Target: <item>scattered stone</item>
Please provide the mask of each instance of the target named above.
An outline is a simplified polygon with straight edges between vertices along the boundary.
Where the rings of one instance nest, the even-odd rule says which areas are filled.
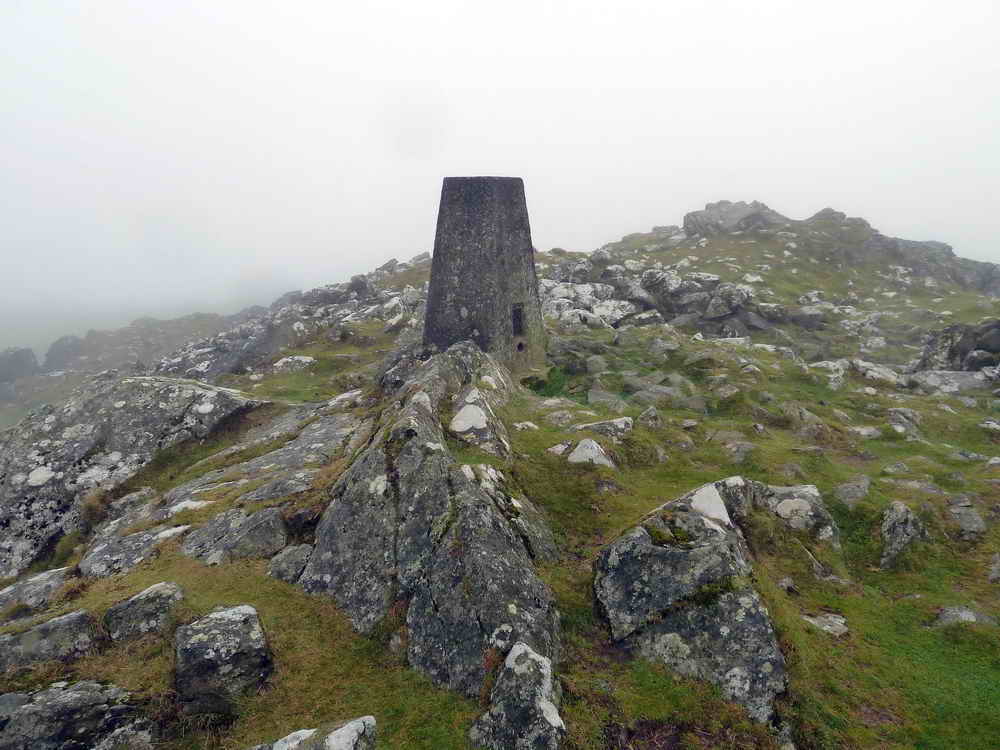
[[[880,528],[883,545],[880,567],[886,569],[893,567],[900,553],[908,547],[915,541],[928,538],[923,524],[908,506],[899,501],[893,501],[886,509],[883,514]]]
[[[845,635],[849,632],[846,619],[840,615],[829,613],[825,613],[817,616],[811,616],[803,615],[802,619],[816,627],[833,636],[838,637]]]
[[[554,680],[550,659],[536,653],[526,644],[518,641],[509,651],[491,694],[489,709],[474,724],[468,733],[473,745],[490,750],[557,750],[566,732],[565,725],[559,714],[560,692],[558,681]]]
[[[176,583],[162,582],[153,585],[136,595],[111,607],[105,614],[103,621],[106,632],[113,642],[141,637],[150,633],[161,634],[167,633],[173,624],[173,609],[183,598],[183,591]]]
[[[79,610],[46,621],[19,633],[0,635],[0,673],[11,668],[24,666],[43,661],[55,661],[70,662],[79,659],[100,643],[100,636],[94,618],[86,610]]]
[[[516,431],[536,431],[540,428],[535,423],[528,421],[524,421],[522,422],[518,422],[513,425]]]
[[[574,464],[585,463],[616,469],[616,467],[614,463],[601,446],[600,444],[593,440],[588,438],[580,442],[567,457],[567,461]]]
[[[104,541],[98,540],[85,555],[78,566],[82,575],[92,577],[106,577],[130,571],[145,560],[157,554],[157,547],[162,543],[187,531],[190,526],[160,526],[149,530],[122,537],[113,537]]]
[[[948,499],[948,513],[958,526],[958,536],[962,541],[973,543],[979,541],[986,532],[986,525],[978,510],[974,507],[971,496],[965,495],[956,495]]]
[[[70,568],[62,567],[32,575],[14,583],[0,590],[0,611],[16,604],[22,605],[28,614],[45,608],[68,578],[70,574]]]
[[[967,607],[957,606],[942,608],[933,624],[934,627],[942,627],[959,623],[965,623],[997,626],[997,619]]]
[[[376,750],[376,722],[374,716],[365,716],[331,727],[321,727],[317,729],[300,730],[274,742],[255,746],[248,750]]]
[[[1000,582],[1000,552],[993,555],[990,561],[990,566],[988,572],[988,581],[991,583],[996,583]]]
[[[775,514],[789,527],[798,531],[808,531],[816,541],[830,542],[835,548],[840,548],[839,531],[836,522],[825,506],[821,494],[815,485],[796,485],[787,487],[777,486],[769,486],[758,503]]]
[[[622,417],[617,419],[574,425],[571,429],[575,431],[589,431],[604,435],[617,441],[633,430],[633,420],[629,417]]]
[[[851,480],[842,484],[837,486],[834,490],[834,496],[839,500],[852,509],[862,500],[868,497],[871,485],[871,478],[867,475],[862,474],[856,476]]]
[[[654,406],[650,406],[641,413],[639,415],[636,421],[641,425],[650,429],[659,429],[662,425],[662,420],[658,411]]]
[[[313,551],[313,546],[308,544],[289,546],[270,559],[267,570],[267,575],[289,583],[295,583],[304,569]]]
[[[744,441],[733,441],[725,444],[724,449],[731,462],[739,464],[744,462],[757,450],[757,446],[752,443]]]
[[[273,672],[273,661],[257,612],[251,605],[241,605],[231,608],[218,610],[188,625],[180,626],[175,635],[175,689],[184,714],[217,714],[230,715],[235,712],[235,702],[238,698],[260,690]]]

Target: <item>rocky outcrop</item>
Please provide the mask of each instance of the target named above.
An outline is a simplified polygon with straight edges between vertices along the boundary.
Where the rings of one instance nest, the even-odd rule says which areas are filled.
[[[69,662],[78,659],[100,643],[101,638],[93,617],[83,609],[49,620],[24,631],[12,634],[0,635],[0,673],[14,667],[20,667],[43,661],[58,661]]]
[[[182,711],[186,714],[212,714],[229,715],[235,713],[235,701],[264,687],[273,670],[272,656],[256,610],[247,604],[215,611],[188,625],[180,626],[175,635],[175,688]]]
[[[269,563],[267,571],[268,575],[288,583],[295,583],[300,576],[313,552],[313,545],[303,544],[305,545],[294,545],[286,548],[272,558]]]
[[[145,560],[157,554],[159,545],[186,532],[190,526],[159,526],[151,529],[120,537],[111,537],[107,539],[98,539],[85,554],[78,566],[81,574],[85,576],[101,578],[128,572]]]
[[[71,575],[71,570],[67,566],[31,575],[0,590],[0,611],[18,605],[22,607],[25,615],[44,609]]]
[[[695,490],[656,509],[637,526],[603,549],[595,564],[594,594],[599,610],[610,626],[614,641],[635,654],[667,666],[686,676],[706,680],[718,685],[725,697],[743,705],[754,719],[763,722],[772,720],[774,698],[785,690],[785,665],[767,609],[749,582],[752,567],[749,550],[737,524],[748,520],[750,511],[763,491],[763,486],[734,477]]]
[[[151,723],[142,718],[127,692],[113,685],[103,685],[89,680],[72,683],[58,682],[47,688],[29,693],[10,693],[0,696],[0,750],[139,750],[153,750],[155,737]]]
[[[359,631],[396,636],[405,646],[408,663],[437,682],[470,696],[478,695],[485,677],[484,654],[493,647],[503,654],[518,640],[549,659],[558,655],[558,616],[551,593],[534,572],[529,547],[516,520],[525,521],[514,502],[499,503],[448,452],[439,416],[441,409],[468,386],[505,382],[507,374],[489,357],[468,343],[460,343],[424,362],[406,353],[387,363],[381,381],[388,404],[372,439],[330,491],[331,500],[317,528],[315,548],[298,583],[310,592],[331,596]]]
[[[99,487],[107,489],[124,482],[150,461],[157,451],[190,439],[206,437],[224,422],[261,404],[235,391],[190,382],[153,377],[118,377],[112,372],[93,378],[59,408],[47,407],[30,415],[0,446],[0,527],[5,530],[0,542],[0,576],[17,575],[63,535],[83,528],[87,522],[81,516],[81,504],[87,492]]]
[[[364,716],[337,725],[297,731],[274,742],[254,746],[248,750],[376,750],[376,719],[372,716]]]
[[[916,371],[931,370],[978,371],[985,367],[997,365],[1000,361],[1000,320],[991,320],[977,325],[957,324],[929,334],[919,358],[914,367]]]
[[[561,699],[558,682],[554,679],[550,660],[536,653],[526,644],[517,642],[510,650],[491,693],[489,710],[476,721],[468,734],[473,745],[491,750],[557,750],[567,730],[558,710]]]
[[[707,236],[726,233],[783,226],[790,223],[789,219],[768,208],[765,204],[755,201],[748,203],[742,201],[734,202],[724,200],[707,204],[705,209],[686,214],[683,221],[684,232],[689,236]]]
[[[899,555],[915,541],[927,538],[927,533],[923,524],[913,511],[905,504],[899,501],[893,501],[883,513],[880,530],[883,543],[880,565],[884,570],[894,566]]]
[[[215,565],[243,558],[269,558],[285,547],[288,541],[287,530],[279,508],[268,508],[249,515],[243,509],[233,509],[220,514],[205,525],[187,535],[180,550],[185,554],[201,560],[210,565]]]
[[[21,378],[36,374],[39,370],[38,362],[32,349],[26,348],[8,348],[0,352],[0,382],[11,382]]]
[[[174,608],[183,598],[183,591],[176,583],[162,582],[149,587],[136,595],[109,608],[103,619],[104,628],[111,640],[119,641],[142,637],[148,634],[165,634],[174,623]]]

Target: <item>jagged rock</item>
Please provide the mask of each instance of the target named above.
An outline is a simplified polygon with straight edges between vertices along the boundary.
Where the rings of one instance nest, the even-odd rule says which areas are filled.
[[[720,687],[724,696],[743,705],[754,719],[765,722],[772,718],[774,698],[785,690],[785,667],[770,618],[757,592],[746,582],[752,571],[749,550],[732,517],[747,522],[750,509],[766,489],[761,485],[735,477],[698,488],[652,512],[643,522],[603,549],[595,563],[594,591],[600,612],[609,622],[614,640],[649,660],[661,662],[684,675],[710,681]]]
[[[896,407],[887,410],[889,426],[898,434],[904,435],[911,438],[920,438],[920,433],[918,427],[922,419],[919,413],[912,409]]]
[[[0,578],[20,573],[60,536],[80,529],[85,523],[81,516],[81,504],[86,493],[99,485],[107,489],[124,482],[149,462],[157,451],[188,439],[205,439],[219,424],[261,404],[237,392],[190,382],[150,377],[118,377],[111,373],[96,377],[79,388],[61,407],[40,409],[21,422],[17,431],[9,433],[0,450],[0,527],[5,530],[0,542]]]
[[[614,463],[601,446],[600,444],[590,438],[582,440],[567,456],[567,461],[574,464],[585,463],[612,468],[616,468]]]
[[[904,379],[897,373],[883,365],[873,363],[859,359],[854,359],[850,361],[852,370],[856,372],[864,378],[876,383],[895,387],[900,386],[905,384]]]
[[[20,633],[0,635],[0,673],[14,667],[26,666],[37,662],[54,660],[69,662],[78,659],[100,643],[100,636],[93,618],[86,610],[80,610],[48,620]]]
[[[258,690],[264,686],[273,671],[272,656],[256,610],[247,604],[215,611],[188,625],[180,626],[175,635],[175,687],[182,711],[187,714],[232,714],[235,710],[235,700]]]
[[[883,513],[881,524],[881,535],[883,543],[880,565],[883,569],[892,567],[901,552],[908,547],[915,541],[927,538],[927,533],[921,521],[908,506],[899,501],[893,501]]]
[[[0,382],[11,382],[20,378],[36,374],[40,370],[33,350],[29,348],[8,348],[0,352]]]
[[[130,703],[130,695],[120,688],[91,681],[81,681],[72,684],[57,682],[47,688],[30,693],[10,693],[0,696],[0,750],[120,750],[153,750],[155,737],[152,725],[140,717],[137,707]]]
[[[604,435],[613,439],[618,440],[633,430],[633,420],[629,417],[622,417],[617,419],[573,425],[571,429],[575,431],[589,431]]]
[[[651,429],[659,429],[662,425],[662,419],[658,411],[654,406],[650,406],[641,413],[639,415],[636,421],[641,425]]]
[[[705,209],[686,214],[683,221],[683,227],[686,234],[690,236],[699,235],[704,236],[782,226],[789,223],[789,219],[768,208],[765,204],[755,201],[748,203],[742,201],[733,203],[725,200],[707,204]]]
[[[724,449],[731,462],[736,463],[743,463],[757,450],[757,446],[750,442],[740,440],[724,443]]]
[[[978,370],[985,366],[996,365],[1000,359],[1000,320],[994,319],[977,325],[957,324],[935,332],[929,335],[915,369],[919,371],[926,370]]]
[[[595,384],[588,392],[587,397],[588,404],[601,406],[611,411],[620,413],[626,410],[626,402],[618,396],[607,391]]]
[[[849,631],[846,620],[843,616],[831,613],[824,613],[816,616],[811,616],[803,615],[802,619],[827,633],[836,637],[846,635]]]
[[[968,607],[955,606],[942,608],[932,626],[942,627],[959,623],[966,623],[996,626],[998,624],[996,619]]]
[[[157,554],[157,549],[160,544],[187,531],[190,526],[159,526],[147,531],[143,531],[122,537],[112,537],[105,540],[99,540],[88,550],[78,566],[82,575],[92,577],[106,577],[130,571],[145,560]]]
[[[321,727],[317,729],[300,730],[274,742],[255,746],[248,750],[376,750],[376,719],[372,716],[364,716],[330,727]]]
[[[458,438],[487,452],[500,457],[507,457],[510,453],[510,444],[506,428],[494,411],[494,405],[505,402],[512,391],[513,385],[508,373],[491,362],[483,366],[479,384],[470,384],[465,387],[457,399],[460,406],[449,424],[449,431]]]
[[[32,575],[14,583],[0,590],[0,611],[12,605],[19,604],[26,608],[26,614],[45,608],[72,573],[69,567],[62,567]]]
[[[308,544],[289,546],[274,556],[269,562],[267,572],[270,576],[289,583],[293,583],[297,581],[306,565],[313,550],[313,546]]]
[[[330,490],[331,500],[316,531],[315,549],[298,583],[309,592],[331,596],[360,632],[369,633],[378,626],[390,630],[405,627],[407,662],[437,683],[476,697],[485,676],[483,657],[498,632],[507,633],[506,645],[522,640],[540,654],[555,659],[559,641],[558,615],[551,594],[533,570],[530,554],[520,530],[508,517],[518,509],[508,502],[501,508],[485,489],[458,466],[447,450],[438,413],[483,372],[497,372],[498,364],[471,344],[461,342],[423,362],[408,355],[385,369],[380,381],[393,408],[385,410],[373,438]]]
[[[560,693],[559,684],[553,679],[551,660],[536,653],[526,644],[519,642],[511,647],[491,693],[489,710],[474,723],[469,733],[473,745],[491,750],[557,750],[566,731],[565,725],[559,714]]]
[[[782,486],[770,486],[759,503],[775,514],[791,528],[800,531],[809,531],[817,541],[828,541],[835,547],[839,547],[839,530],[835,521],[823,502],[821,494],[815,485]]]
[[[956,394],[986,388],[991,381],[980,371],[970,372],[960,371],[926,370],[908,374],[907,379],[908,385],[928,393]]]
[[[958,526],[958,535],[961,540],[967,542],[978,542],[986,532],[986,525],[982,517],[973,504],[972,498],[967,495],[958,495],[948,499],[948,513]]]
[[[188,534],[180,548],[184,554],[201,560],[210,565],[215,565],[239,559],[252,558],[269,558],[286,546],[288,541],[285,523],[278,508],[267,508],[250,515],[241,509],[233,509],[220,514],[200,528]]]
[[[854,508],[856,504],[868,496],[871,485],[871,478],[867,475],[856,475],[852,480],[837,486],[834,490],[834,496],[850,508]]]
[[[184,598],[181,587],[172,582],[162,582],[153,585],[132,597],[113,606],[106,612],[103,621],[106,632],[113,642],[141,637],[150,633],[165,634],[173,623],[173,609]]]

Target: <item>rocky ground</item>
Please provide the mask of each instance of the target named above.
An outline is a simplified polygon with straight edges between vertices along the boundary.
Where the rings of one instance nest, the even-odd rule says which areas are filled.
[[[799,223],[758,204],[721,203],[586,255],[554,250],[537,255],[551,367],[516,377],[466,343],[436,354],[417,349],[429,262],[426,254],[338,284],[292,295],[183,342],[156,359],[97,373],[78,367],[73,389],[0,436],[0,748],[630,748],[991,748],[1000,729],[1000,630],[1000,400],[994,392],[1000,343],[996,267],[956,258],[945,244],[887,239],[864,222],[827,210]],[[38,365],[12,353],[10,371]]]

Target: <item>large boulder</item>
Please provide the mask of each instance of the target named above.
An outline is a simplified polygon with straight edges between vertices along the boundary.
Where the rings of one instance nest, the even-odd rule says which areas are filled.
[[[883,513],[880,529],[883,546],[880,563],[881,568],[886,569],[893,567],[901,553],[916,541],[927,538],[927,533],[923,524],[913,511],[905,504],[899,501],[893,501]]]
[[[105,614],[103,621],[105,630],[112,641],[118,641],[141,637],[150,634],[165,634],[173,624],[175,607],[183,598],[183,591],[176,583],[162,582],[153,585],[132,597],[112,606]]]
[[[11,693],[0,695],[0,750],[119,750],[153,750],[155,737],[151,723],[142,718],[127,692],[113,685],[103,685],[89,680],[72,683],[58,682],[47,688],[29,693]]]
[[[929,370],[960,370],[977,371],[985,366],[996,365],[1000,360],[1000,320],[993,319],[976,325],[956,324],[929,334],[914,369],[918,371]]]
[[[98,486],[107,489],[128,480],[152,459],[156,452],[190,439],[204,439],[224,422],[261,404],[233,390],[156,377],[120,377],[108,372],[81,386],[60,408],[45,407],[26,418],[0,448],[0,528],[5,529],[0,541],[0,577],[18,575],[61,536],[86,527],[81,507],[86,494]]]
[[[775,697],[786,689],[785,665],[767,609],[749,581],[752,571],[750,554],[737,523],[747,518],[764,486],[734,477],[695,490],[654,510],[645,520],[603,549],[595,563],[594,591],[598,609],[610,625],[613,640],[630,651],[652,661],[662,663],[684,675],[717,684],[726,698],[741,704],[756,721],[767,722],[773,718]]]
[[[257,691],[264,687],[273,670],[272,656],[256,610],[247,604],[215,611],[188,625],[181,626],[175,633],[175,688],[182,711],[186,714],[208,714],[231,715],[236,711],[236,699]]]
[[[70,576],[71,570],[68,566],[38,573],[20,580],[0,590],[0,612],[19,604],[24,614],[28,614],[46,607]]]
[[[86,610],[79,610],[49,620],[18,633],[0,635],[0,673],[8,669],[45,661],[73,661],[83,656],[100,643],[101,639],[95,620]]]
[[[469,733],[470,739],[475,746],[495,750],[556,750],[567,730],[558,710],[561,697],[558,682],[554,679],[550,660],[536,653],[526,644],[517,642],[510,650],[492,690],[489,710],[476,721]]]
[[[499,503],[466,467],[460,467],[449,453],[439,416],[454,396],[487,377],[497,382],[497,363],[469,343],[460,343],[424,362],[407,353],[386,364],[381,380],[388,405],[372,439],[330,491],[331,500],[315,532],[315,548],[298,582],[306,591],[331,596],[361,633],[377,632],[405,644],[408,662],[433,680],[472,697],[478,695],[485,677],[484,654],[496,645],[499,632],[506,649],[521,640],[542,656],[553,658],[558,654],[558,615],[551,593],[534,571],[531,552],[517,522],[520,511],[515,503]]]

